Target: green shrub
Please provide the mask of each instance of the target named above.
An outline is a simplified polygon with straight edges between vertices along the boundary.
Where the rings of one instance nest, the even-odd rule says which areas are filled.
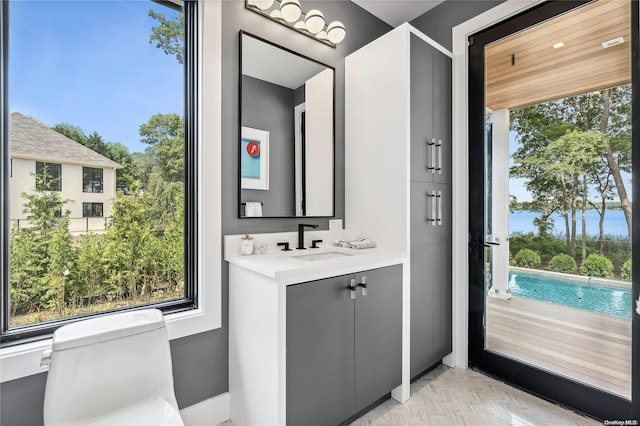
[[[556,238],[548,236],[544,237],[531,233],[526,234],[514,234],[509,237],[509,247],[511,252],[514,256],[523,249],[529,249],[538,253],[541,258],[542,263],[547,264],[554,256],[563,253],[567,252],[565,240],[561,238]]]
[[[632,259],[627,259],[622,266],[621,271],[621,277],[625,280],[629,280],[629,282],[632,278]]]
[[[613,265],[611,261],[607,258],[603,256],[596,254],[590,254],[586,259],[580,269],[582,273],[589,276],[606,277],[610,277],[613,272]]]
[[[518,251],[514,258],[514,262],[516,266],[530,268],[536,267],[536,266],[540,265],[541,261],[540,255],[534,251],[529,249],[522,249]]]
[[[574,273],[577,269],[577,265],[574,259],[569,255],[565,253],[554,256],[549,263],[549,269],[552,271],[564,273]]]

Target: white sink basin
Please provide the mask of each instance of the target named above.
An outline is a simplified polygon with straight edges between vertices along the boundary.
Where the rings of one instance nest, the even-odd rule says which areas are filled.
[[[324,260],[343,257],[346,256],[351,256],[354,254],[335,251],[326,251],[328,252],[313,253],[298,255],[292,257],[299,260],[309,261]]]

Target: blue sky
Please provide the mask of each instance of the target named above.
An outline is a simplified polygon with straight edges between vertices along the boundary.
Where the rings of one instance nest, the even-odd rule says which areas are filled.
[[[20,0],[10,2],[9,104],[11,112],[21,112],[50,126],[63,122],[78,126],[87,134],[97,131],[106,141],[123,143],[132,152],[143,151],[147,145],[139,143],[139,126],[156,113],[183,113],[183,68],[173,56],[169,56],[149,42],[152,27],[157,23],[147,15],[149,9],[171,16],[177,16],[177,12],[149,1],[141,0],[114,1],[82,0]]]

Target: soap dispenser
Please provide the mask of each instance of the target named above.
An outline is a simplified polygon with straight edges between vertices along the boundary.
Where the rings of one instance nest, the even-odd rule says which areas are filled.
[[[248,234],[246,234],[241,238],[240,249],[240,253],[243,255],[249,255],[253,254],[254,246],[254,241],[253,237]]]

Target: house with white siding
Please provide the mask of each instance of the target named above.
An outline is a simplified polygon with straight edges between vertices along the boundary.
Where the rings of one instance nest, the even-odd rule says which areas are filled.
[[[88,232],[103,232],[106,226],[116,194],[116,170],[122,166],[106,157],[57,132],[40,122],[15,111],[11,115],[10,133],[10,221],[21,226],[28,226],[27,215],[23,212],[25,199],[22,194],[34,192],[36,188],[36,176],[41,175],[47,170],[48,179],[44,184],[47,190],[59,192],[60,199],[66,202],[62,210],[70,210],[70,232],[76,235]]]

